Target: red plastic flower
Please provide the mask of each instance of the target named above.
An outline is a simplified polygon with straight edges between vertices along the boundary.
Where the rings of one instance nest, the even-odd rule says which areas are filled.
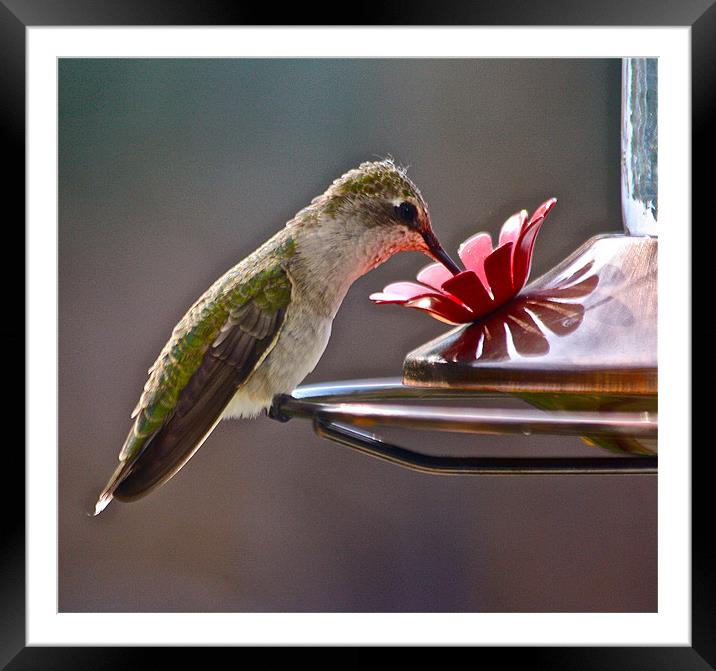
[[[545,218],[556,202],[556,198],[551,198],[538,207],[530,218],[526,209],[511,216],[502,226],[497,247],[493,249],[491,236],[487,233],[478,233],[467,240],[460,246],[458,253],[466,270],[454,276],[446,267],[439,263],[430,264],[417,275],[418,282],[397,282],[386,286],[383,292],[372,294],[369,299],[379,304],[397,304],[421,310],[442,321],[453,324],[473,322],[491,313],[514,298],[526,284],[529,275],[535,239]]]
[[[545,356],[556,341],[576,331],[581,325],[589,305],[587,298],[594,292],[600,281],[600,275],[592,274],[594,262],[590,262],[568,276],[562,275],[551,281],[548,286],[525,291],[516,299],[479,322],[458,330],[452,341],[445,349],[442,356],[446,361],[473,363],[478,360],[482,361],[501,362],[513,358],[507,341],[511,342],[517,356],[524,357]]]

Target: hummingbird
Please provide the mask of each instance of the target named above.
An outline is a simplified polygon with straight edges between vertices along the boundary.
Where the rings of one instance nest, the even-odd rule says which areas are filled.
[[[131,417],[133,424],[119,454],[119,464],[99,496],[93,515],[99,514],[112,500],[134,501],[158,487],[174,476],[200,447],[222,418],[251,418],[269,409],[276,394],[288,394],[315,368],[329,340],[333,320],[352,282],[401,251],[419,251],[444,264],[455,275],[461,270],[446,253],[433,232],[426,202],[403,168],[387,159],[363,163],[342,175],[285,224],[284,228],[214,282],[185,313],[149,371],[146,384]]]

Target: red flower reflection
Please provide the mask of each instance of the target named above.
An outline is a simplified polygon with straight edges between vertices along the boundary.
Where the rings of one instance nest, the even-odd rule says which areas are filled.
[[[493,312],[516,296],[526,284],[529,275],[535,239],[545,218],[556,202],[556,198],[551,198],[538,207],[529,219],[527,211],[523,210],[509,218],[502,226],[497,247],[493,249],[491,236],[487,233],[478,233],[467,240],[460,246],[458,253],[467,270],[454,276],[440,263],[430,264],[417,275],[418,282],[399,282],[390,284],[380,293],[371,294],[370,299],[379,304],[397,304],[425,311],[435,318],[448,323],[455,324],[473,322]]]

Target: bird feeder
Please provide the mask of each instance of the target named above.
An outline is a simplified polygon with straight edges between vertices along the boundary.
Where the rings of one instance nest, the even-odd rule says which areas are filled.
[[[599,235],[591,238],[551,270],[522,288],[515,251],[528,249],[527,273],[535,234],[553,203],[549,200],[528,219],[522,212],[505,222],[498,249],[484,247],[485,256],[500,257],[479,267],[497,277],[500,262],[509,269],[501,289],[484,295],[494,303],[478,319],[462,318],[448,306],[442,314],[446,322],[470,321],[406,354],[401,378],[346,381],[299,387],[290,395],[276,397],[269,416],[285,421],[294,417],[310,418],[318,435],[370,455],[419,471],[448,474],[649,474],[657,471],[657,122],[657,59],[627,58],[622,65],[621,189],[624,233]],[[372,431],[376,426],[482,434],[539,433],[582,436],[585,440],[584,456],[564,457],[540,456],[527,457],[437,456],[385,442]],[[400,282],[381,302],[399,302],[440,314],[440,298],[399,289]],[[442,288],[454,287],[455,292],[472,290],[473,304],[482,300],[477,268],[475,278],[449,279]],[[524,408],[485,408],[484,398],[527,400]],[[472,240],[472,254],[487,242]],[[417,280],[435,284],[428,275]]]

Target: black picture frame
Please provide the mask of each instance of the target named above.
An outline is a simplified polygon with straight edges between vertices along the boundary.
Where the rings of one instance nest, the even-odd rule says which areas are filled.
[[[702,0],[679,3],[668,0],[614,0],[594,2],[583,0],[537,1],[444,2],[437,4],[418,1],[358,5],[350,9],[350,23],[354,25],[560,25],[691,26],[693,166],[710,156],[713,132],[710,127],[716,117],[716,1]],[[5,178],[5,204],[14,203],[16,216],[6,218],[6,226],[18,233],[24,228],[12,224],[25,215],[25,54],[26,28],[35,26],[160,25],[268,25],[267,20],[276,19],[276,8],[232,2],[140,0],[0,0],[0,105],[5,163],[10,169]],[[706,493],[707,468],[703,451],[692,453],[692,647],[666,647],[484,648],[478,654],[498,653],[502,664],[523,662],[531,667],[555,669],[716,669],[716,561],[708,539],[708,524],[713,505]],[[6,498],[2,540],[0,635],[0,667],[13,671],[24,669],[104,669],[156,665],[170,663],[172,655],[181,654],[184,663],[207,662],[207,649],[164,648],[25,647],[25,519],[20,502],[24,501],[24,456],[16,441],[6,440],[4,455]],[[0,332],[4,352],[19,365],[20,357],[9,353],[25,351],[23,327],[24,301],[15,285],[5,296],[6,321]],[[341,17],[327,13],[325,7],[310,8],[301,3],[282,10],[283,25],[342,25]],[[21,424],[20,398],[17,373],[5,386],[5,428]],[[692,177],[695,213],[708,196],[705,180],[694,168]],[[19,492],[7,486],[17,482]],[[24,247],[24,235],[17,244]]]

